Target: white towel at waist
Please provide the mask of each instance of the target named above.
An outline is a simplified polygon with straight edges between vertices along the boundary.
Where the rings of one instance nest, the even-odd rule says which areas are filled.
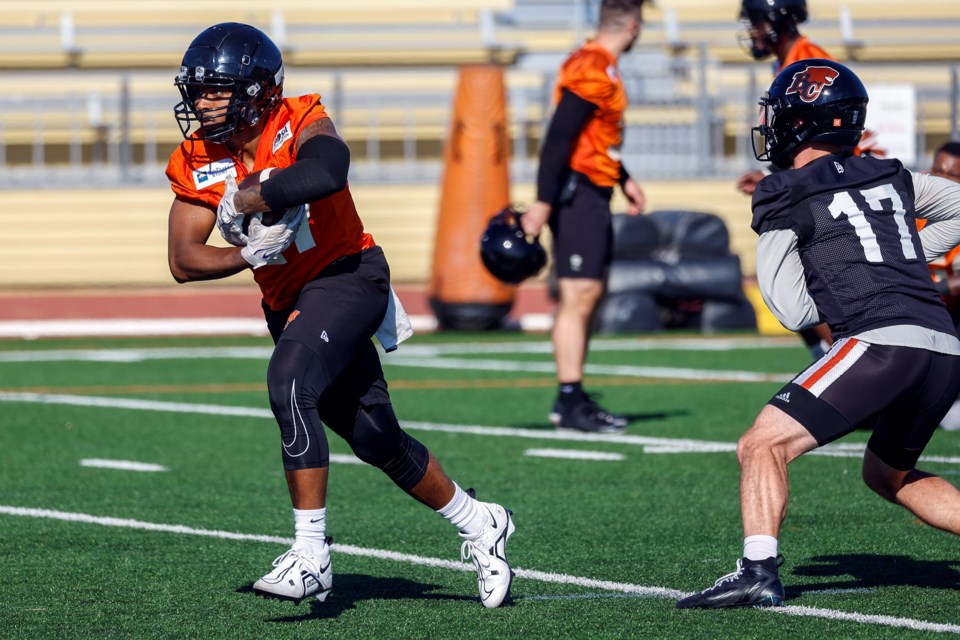
[[[404,309],[400,300],[391,286],[388,307],[383,321],[376,332],[375,336],[385,351],[390,352],[396,350],[398,345],[413,335],[414,331],[408,316]]]

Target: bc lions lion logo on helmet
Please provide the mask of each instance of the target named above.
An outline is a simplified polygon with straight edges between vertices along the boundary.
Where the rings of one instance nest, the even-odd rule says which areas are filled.
[[[840,73],[837,69],[825,66],[808,66],[803,70],[794,74],[792,83],[785,93],[788,94],[797,93],[803,102],[812,103],[818,98],[825,87],[832,85]]]

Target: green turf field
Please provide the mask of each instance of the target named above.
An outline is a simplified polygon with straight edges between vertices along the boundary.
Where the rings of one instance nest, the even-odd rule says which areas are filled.
[[[430,448],[457,482],[513,509],[517,528],[507,551],[516,572],[512,602],[494,611],[480,606],[472,565],[459,564],[459,538],[448,523],[398,490],[378,470],[353,463],[348,447],[333,435],[327,532],[334,537],[334,592],[326,602],[289,603],[256,599],[250,588],[293,538],[292,517],[280,466],[278,432],[270,414],[263,382],[271,345],[264,338],[12,341],[0,344],[0,559],[0,638],[452,638],[906,638],[960,634],[960,540],[918,523],[910,514],[875,497],[860,481],[860,456],[868,435],[861,431],[791,466],[790,512],[780,540],[788,606],[780,610],[676,611],[673,600],[731,571],[741,548],[735,442],[765,401],[808,360],[800,341],[748,336],[597,339],[589,359],[588,388],[603,393],[603,405],[632,419],[625,436],[558,435],[545,420],[554,395],[550,349],[546,335],[418,335],[384,360],[397,414],[406,429]],[[960,433],[939,430],[920,466],[960,484]],[[152,470],[104,467],[121,461]],[[555,458],[575,451],[584,459]]]

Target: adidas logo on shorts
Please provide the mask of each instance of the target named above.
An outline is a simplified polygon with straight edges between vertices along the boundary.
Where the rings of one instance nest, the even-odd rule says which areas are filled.
[[[775,396],[775,399],[779,400],[785,403],[789,403],[790,401],[790,392],[784,392]]]

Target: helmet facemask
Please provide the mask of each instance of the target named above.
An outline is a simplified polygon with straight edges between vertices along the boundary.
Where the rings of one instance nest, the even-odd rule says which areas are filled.
[[[755,59],[760,60],[775,54],[777,46],[791,36],[799,35],[798,25],[807,19],[806,7],[804,2],[760,2],[743,0],[739,17],[742,27],[737,36],[741,48]],[[751,36],[755,33],[759,35],[758,42]]]
[[[230,22],[213,25],[197,36],[185,52],[175,83],[180,92],[182,100],[174,109],[176,119],[184,137],[222,143],[237,133],[256,124],[276,107],[282,98],[284,69],[281,52],[265,33],[248,25]],[[214,96],[217,106],[198,109],[198,103],[205,93],[219,91],[230,96],[224,98],[226,105],[220,105],[220,96]]]
[[[202,67],[191,69],[183,66],[175,82],[181,94],[182,101],[174,107],[175,117],[185,138],[189,138],[195,125],[199,125],[197,136],[210,142],[221,143],[239,131],[256,124],[265,113],[269,113],[280,99],[281,89],[276,83],[269,83],[273,86],[264,87],[248,80],[234,79],[206,72]],[[227,105],[197,110],[196,104],[203,90],[217,87],[229,87],[232,92]],[[211,125],[205,125],[203,121],[222,117],[224,121]],[[277,77],[282,85],[283,73],[282,67]]]
[[[767,21],[765,16],[756,16],[752,15],[748,18],[741,19],[741,30],[737,35],[738,42],[741,48],[756,60],[761,60],[775,54],[774,48],[779,41],[780,36],[773,24]],[[752,36],[755,32],[760,34],[759,42]]]
[[[762,162],[770,162],[780,168],[786,168],[792,165],[794,153],[798,146],[809,137],[815,128],[813,119],[807,116],[798,108],[792,108],[781,98],[772,98],[766,94],[759,101],[760,109],[757,126],[752,128],[752,144],[755,157]]]

